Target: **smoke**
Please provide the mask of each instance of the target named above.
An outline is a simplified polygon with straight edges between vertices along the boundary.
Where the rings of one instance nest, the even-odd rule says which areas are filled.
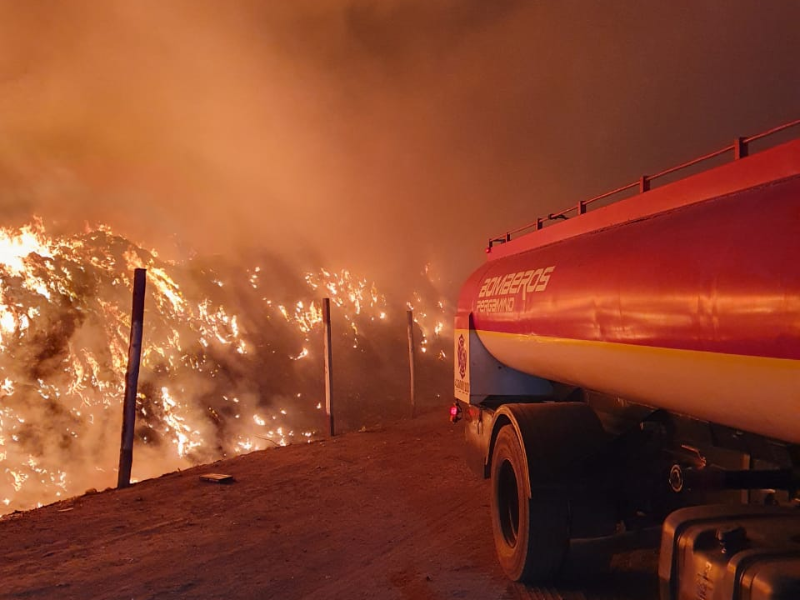
[[[79,220],[105,221],[156,247],[176,252],[245,254],[257,246],[288,257],[308,254],[384,276],[403,275],[434,258],[456,281],[478,263],[484,238],[572,202],[726,143],[735,135],[750,133],[796,117],[800,99],[798,51],[800,7],[790,2],[764,4],[754,0],[691,2],[539,2],[467,0],[302,0],[288,3],[185,1],[106,2],[37,0],[0,3],[0,195],[8,218],[36,211],[67,225]]]
[[[206,463],[239,453],[310,440],[324,432],[320,287],[332,299],[335,417],[340,433],[409,414],[405,302],[385,296],[375,285],[348,272],[287,272],[266,257],[256,257],[265,268],[245,270],[214,258],[170,265],[107,229],[52,239],[37,225],[22,231],[0,230],[0,513],[70,496],[91,487],[101,488],[114,483],[127,352],[131,273],[138,265],[148,265],[144,345],[136,404],[134,477],[139,479],[194,464]],[[452,366],[446,359],[453,341],[444,324],[447,308],[425,281],[415,281],[418,407],[440,407]]]
[[[799,3],[752,0],[661,1],[385,0],[294,0],[290,2],[191,0],[28,0],[0,2],[0,225],[20,225],[38,213],[52,232],[73,234],[87,223],[107,223],[116,231],[172,258],[186,259],[209,280],[263,267],[263,293],[295,303],[300,274],[324,266],[363,274],[402,303],[417,286],[423,265],[431,262],[430,278],[452,302],[462,279],[481,262],[486,238],[585,198],[729,143],[734,136],[751,134],[800,116]],[[25,453],[56,457],[68,440],[47,437],[47,427],[63,432],[74,426],[75,415],[38,401],[42,391],[63,389],[64,348],[104,347],[93,321],[69,306],[101,293],[93,287],[81,291],[43,324],[24,354],[2,356],[7,378],[31,384],[15,388],[16,401],[27,398]],[[186,397],[196,397],[204,415],[186,415],[210,438],[223,426],[228,440],[239,439],[233,417],[208,418],[226,388],[251,412],[262,409],[265,396],[281,404],[319,380],[288,365],[298,337],[263,326],[261,296],[231,310],[254,319],[243,327],[268,354],[269,339],[290,340],[277,350],[284,362],[262,371],[286,375],[286,385],[259,380],[259,364],[213,356],[226,376],[215,383],[188,368],[169,384]],[[394,377],[398,366],[383,364],[386,347],[364,326],[360,351],[370,356],[370,385],[357,391],[358,372],[339,379],[352,384],[351,394],[380,394],[380,383]],[[110,435],[85,435],[87,446],[71,453],[77,465],[109,446]],[[157,371],[144,381],[145,397],[158,399],[162,386]],[[165,416],[151,414],[150,432]],[[201,285],[192,298],[212,293]],[[164,399],[147,405],[157,413]],[[198,266],[215,254],[208,270]],[[11,406],[7,390],[0,408]]]

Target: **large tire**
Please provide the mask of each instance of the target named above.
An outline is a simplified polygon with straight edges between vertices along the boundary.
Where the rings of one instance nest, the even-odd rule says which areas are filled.
[[[598,493],[587,494],[584,468],[585,460],[601,450],[606,441],[606,436],[595,414],[588,405],[580,403],[552,403],[546,404],[517,406],[514,414],[523,436],[524,442],[511,424],[503,426],[498,433],[492,454],[491,471],[492,493],[491,503],[494,539],[500,564],[509,578],[515,581],[545,581],[555,579],[561,575],[576,576],[601,571],[609,564],[610,556],[607,552],[595,550],[583,542],[588,538],[597,538],[613,533],[615,522],[612,505]],[[571,537],[578,543],[571,544]]]
[[[529,476],[524,456],[524,452],[514,428],[508,425],[501,429],[496,440],[491,467],[492,497],[491,507],[494,538],[499,561],[506,575],[513,581],[538,581],[551,579],[557,576],[566,555],[569,543],[569,526],[568,503],[556,496],[528,498]]]

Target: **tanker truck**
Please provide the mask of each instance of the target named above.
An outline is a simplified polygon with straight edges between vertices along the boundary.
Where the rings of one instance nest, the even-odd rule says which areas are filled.
[[[663,598],[734,598],[741,586],[764,582],[770,593],[751,598],[800,597],[800,510],[796,510],[800,441],[800,138],[755,151],[758,145],[799,130],[800,120],[733,143],[718,151],[595,197],[488,241],[486,262],[467,279],[460,292],[455,320],[453,421],[464,420],[468,464],[491,483],[492,525],[498,560],[510,580],[534,582],[581,575],[606,568],[614,550],[661,539],[659,566]],[[701,171],[703,160],[722,161],[728,153],[733,159]],[[687,167],[697,172],[679,180],[675,175]],[[609,203],[613,196],[628,191],[628,197]]]

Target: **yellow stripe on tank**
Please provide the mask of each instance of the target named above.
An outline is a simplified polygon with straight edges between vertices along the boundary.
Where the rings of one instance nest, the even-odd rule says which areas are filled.
[[[746,431],[793,443],[800,443],[800,361],[614,343],[496,332],[479,330],[478,336],[489,352],[502,363],[521,371],[552,380],[568,383]]]

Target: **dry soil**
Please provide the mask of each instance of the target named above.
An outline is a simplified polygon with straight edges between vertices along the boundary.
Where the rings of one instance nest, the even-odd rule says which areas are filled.
[[[410,420],[393,423],[370,431],[348,433],[329,440],[256,453],[138,483],[127,489],[89,494],[24,513],[10,514],[0,520],[0,598],[90,598],[159,599],[163,598],[388,599],[517,599],[522,598],[657,599],[654,552],[637,552],[616,557],[613,574],[601,580],[555,588],[536,588],[507,583],[495,559],[488,508],[488,483],[471,474],[462,458],[463,430],[449,423],[446,408]],[[226,485],[202,482],[200,474],[217,471],[232,475],[236,482]]]

